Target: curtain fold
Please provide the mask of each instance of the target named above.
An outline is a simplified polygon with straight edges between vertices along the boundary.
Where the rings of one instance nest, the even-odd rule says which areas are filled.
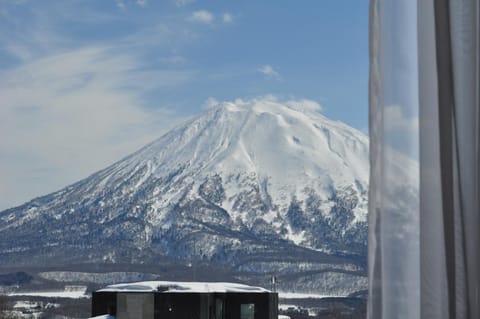
[[[419,35],[424,41],[419,41],[420,95],[420,120],[421,222],[421,309],[422,317],[451,318],[480,318],[479,305],[479,274],[480,269],[479,256],[480,245],[479,236],[480,229],[479,182],[479,137],[478,64],[479,52],[478,48],[479,24],[478,1],[472,0],[457,1],[438,0],[434,1],[419,1]]]
[[[448,296],[447,272],[444,239],[444,225],[442,213],[443,208],[440,160],[440,135],[438,98],[437,68],[435,47],[434,0],[419,1],[418,14],[419,71],[419,105],[420,161],[422,165],[420,171],[420,209],[421,213],[420,224],[420,246],[421,256],[420,260],[421,296],[421,317],[444,319],[450,318],[447,300]]]
[[[373,0],[370,4],[370,110],[369,114],[370,144],[369,240],[369,293],[368,308],[369,318],[405,318],[414,319],[420,317],[419,302],[419,246],[418,145],[418,86],[416,20],[416,0]]]
[[[370,0],[370,105],[371,171],[369,207],[369,293],[368,318],[480,318],[480,158],[479,43],[480,5],[478,0]]]
[[[463,316],[467,318],[480,318],[479,303],[480,242],[479,240],[480,226],[479,185],[479,159],[478,155],[479,145],[479,102],[478,98],[479,84],[478,78],[479,72],[478,60],[479,56],[478,44],[479,30],[478,1],[450,1],[449,3],[452,80],[453,84],[452,90],[453,100],[452,107],[453,135],[452,152],[454,159],[454,166],[452,170],[455,177],[453,185],[456,205],[454,213],[455,221],[455,242],[458,247],[455,252],[456,267],[455,272],[458,283],[456,287],[456,304],[458,309],[457,316]]]

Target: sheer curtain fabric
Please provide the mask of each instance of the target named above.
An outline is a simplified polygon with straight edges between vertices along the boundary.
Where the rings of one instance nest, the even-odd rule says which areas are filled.
[[[480,138],[479,89],[479,0],[370,0],[370,112],[371,170],[369,216],[369,318],[480,318],[480,269],[479,142]],[[405,163],[403,170],[397,168],[399,159]]]

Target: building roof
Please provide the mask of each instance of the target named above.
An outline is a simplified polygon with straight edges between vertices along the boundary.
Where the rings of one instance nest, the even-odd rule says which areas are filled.
[[[260,287],[258,287],[235,283],[215,282],[186,282],[164,281],[146,281],[142,282],[125,283],[110,285],[98,291],[99,292],[157,292],[180,293],[267,293],[271,291]]]

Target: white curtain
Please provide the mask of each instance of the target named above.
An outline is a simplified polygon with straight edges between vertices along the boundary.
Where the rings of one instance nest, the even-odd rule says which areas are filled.
[[[369,223],[369,318],[480,318],[480,180],[479,43],[480,5],[478,0],[371,0],[370,33],[371,49],[370,110],[371,164]]]
[[[371,168],[369,202],[369,289],[368,312],[370,318],[400,318],[416,319],[420,317],[419,280],[419,212],[418,133],[418,102],[417,9],[415,0],[372,0],[370,10],[370,151]]]

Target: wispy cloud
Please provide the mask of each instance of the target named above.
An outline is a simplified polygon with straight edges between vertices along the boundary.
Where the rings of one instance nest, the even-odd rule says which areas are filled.
[[[268,65],[264,65],[257,69],[257,71],[263,74],[267,77],[279,79],[280,78],[280,74],[270,65],[266,64]]]
[[[205,24],[212,24],[214,20],[214,14],[206,10],[199,10],[193,12],[190,18],[192,21]]]
[[[142,97],[146,90],[173,85],[189,80],[190,74],[184,72],[166,71],[143,71],[135,56],[118,53],[107,47],[87,47],[46,57],[22,65],[0,75],[0,93],[2,100],[0,111],[0,136],[9,138],[0,138],[0,168],[1,184],[10,186],[1,192],[0,210],[8,203],[19,203],[31,196],[50,192],[106,166],[160,135],[180,118],[166,108],[144,108]],[[51,180],[47,186],[43,181],[46,175]],[[28,166],[17,165],[28,159]],[[19,183],[19,179],[28,179],[28,183]]]
[[[226,24],[228,24],[233,23],[234,17],[233,19],[233,15],[229,13],[224,13],[222,17],[223,22]]]
[[[152,7],[158,3],[152,1],[128,0],[112,0],[109,8],[84,5],[79,2],[53,2],[46,5],[30,2],[22,7],[21,14],[10,14],[19,10],[0,3],[0,25],[11,32],[0,33],[0,57],[5,58],[0,67],[0,210],[58,189],[110,164],[154,139],[183,118],[172,108],[177,99],[157,99],[163,92],[177,90],[196,78],[196,71],[188,68],[186,48],[202,37],[201,31],[183,16],[159,15],[163,18],[145,21],[136,17],[145,13],[133,9],[138,6]],[[200,9],[190,16],[196,22],[205,24],[226,23],[225,17]],[[88,32],[105,26],[109,29],[92,36]],[[178,4],[184,6],[194,1],[188,0],[177,0]],[[126,17],[135,17],[135,21],[126,23]],[[119,33],[115,26],[125,27]]]
[[[312,100],[306,99],[295,99],[284,102],[286,105],[292,108],[300,110],[305,112],[310,111],[321,112],[324,110],[322,106],[317,102]]]
[[[147,0],[136,0],[136,2],[139,6],[143,7],[147,6],[148,2]]]
[[[25,7],[23,14],[28,17],[28,24],[7,12],[1,26],[11,26],[9,33],[0,33],[0,55],[12,63],[2,65],[0,77],[0,210],[19,204],[29,199],[61,188],[110,164],[158,137],[183,118],[167,105],[147,97],[151,94],[184,85],[196,75],[193,71],[173,67],[184,62],[184,58],[171,47],[180,48],[190,41],[186,28],[180,27],[173,22],[132,29],[120,36],[101,41],[86,41],[80,37],[72,37],[64,28],[66,21],[70,21],[74,12],[79,24],[84,17],[96,17],[90,24],[115,23],[121,16],[114,12],[90,12],[89,8],[62,7],[70,4],[56,2],[51,8]],[[142,5],[135,1],[119,1],[111,3],[121,9],[122,5]],[[144,59],[152,51],[166,59]],[[189,25],[183,19],[177,24]]]
[[[127,6],[124,0],[115,0],[116,7],[123,11],[126,11],[127,7]],[[135,4],[143,8],[147,7],[148,3],[148,0],[135,0]]]
[[[217,106],[222,103],[220,101],[213,97],[210,97],[204,102],[203,107],[204,110],[210,109]]]
[[[116,5],[120,10],[124,11],[126,10],[126,6],[124,2],[121,0],[116,0]]]
[[[176,6],[181,7],[183,7],[192,3],[196,1],[194,0],[174,0]]]

